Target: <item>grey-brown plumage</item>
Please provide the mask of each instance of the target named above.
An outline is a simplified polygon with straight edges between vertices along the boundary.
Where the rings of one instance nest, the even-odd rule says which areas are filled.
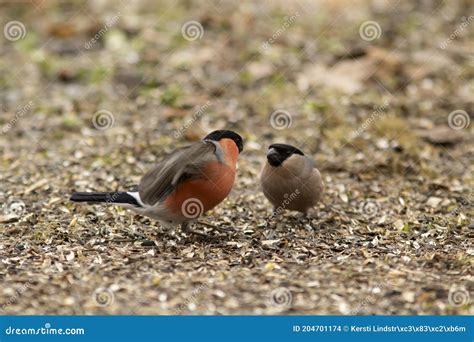
[[[262,170],[260,179],[263,192],[266,198],[273,204],[275,212],[280,212],[284,210],[293,210],[305,213],[320,200],[323,190],[323,183],[320,173],[312,159],[306,156],[298,149],[290,145],[282,144],[274,144],[269,147],[267,155],[267,161]]]

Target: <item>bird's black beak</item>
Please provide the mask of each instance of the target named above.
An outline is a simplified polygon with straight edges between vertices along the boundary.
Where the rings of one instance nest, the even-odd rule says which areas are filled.
[[[270,165],[275,166],[273,167],[280,166],[283,161],[282,157],[275,148],[270,148],[267,153],[267,159]]]
[[[237,146],[240,154],[243,150],[243,142],[241,139],[237,144]]]

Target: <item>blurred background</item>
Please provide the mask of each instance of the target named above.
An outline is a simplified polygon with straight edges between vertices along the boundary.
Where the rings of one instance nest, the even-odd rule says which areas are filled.
[[[10,314],[473,314],[473,181],[474,5],[472,1],[390,1],[386,0],[280,1],[34,1],[0,1],[0,281],[0,310]],[[210,223],[235,226],[236,232],[212,242],[196,240],[172,229],[165,236],[157,223],[115,207],[72,205],[67,199],[72,191],[129,189],[145,172],[172,149],[200,139],[213,129],[234,129],[245,138],[245,150],[240,156],[238,178],[229,198],[205,217]],[[288,212],[271,225],[267,219],[272,209],[256,186],[268,144],[279,142],[293,144],[315,159],[326,184],[324,199],[304,224],[296,214]]]

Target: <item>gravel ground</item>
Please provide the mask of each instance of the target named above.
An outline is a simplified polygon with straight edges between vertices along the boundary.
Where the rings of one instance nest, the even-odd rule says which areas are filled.
[[[358,1],[275,1],[262,3],[222,1],[137,1],[130,4],[107,1],[38,1],[0,4],[0,85],[0,205],[0,308],[3,314],[461,314],[474,314],[473,239],[473,96],[473,5],[471,1]],[[169,152],[222,127],[240,132],[246,143],[240,158],[236,183],[230,196],[201,220],[236,229],[228,235],[197,224],[196,228],[212,236],[208,239],[186,235],[178,229],[165,230],[159,224],[117,207],[77,205],[67,201],[72,191],[128,189],[138,182],[143,173]],[[323,201],[305,218],[292,211],[270,220],[271,207],[258,188],[258,177],[269,143],[290,142],[315,158],[326,185]]]

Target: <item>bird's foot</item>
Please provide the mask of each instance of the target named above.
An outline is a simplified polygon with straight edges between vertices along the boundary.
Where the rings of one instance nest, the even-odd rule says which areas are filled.
[[[311,215],[307,212],[302,212],[300,216],[298,218],[297,216],[297,221],[304,226],[312,224],[311,223],[312,218]]]
[[[271,214],[266,218],[266,224],[267,228],[275,228],[276,226],[276,218],[277,218],[279,214],[277,209],[278,208],[274,207]]]

